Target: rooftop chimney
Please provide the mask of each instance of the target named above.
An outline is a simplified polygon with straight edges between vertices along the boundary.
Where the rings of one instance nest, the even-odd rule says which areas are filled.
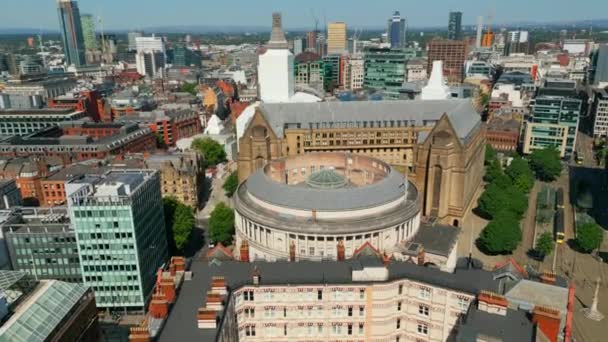
[[[254,285],[260,285],[261,275],[259,270],[257,266],[258,265],[256,265],[253,270],[252,276],[252,280]]]
[[[532,320],[549,340],[549,341],[554,342],[558,342],[558,337],[560,333],[560,328],[561,316],[559,311],[555,309],[544,307],[538,306],[534,308],[532,316]]]
[[[508,302],[505,297],[489,291],[482,291],[478,296],[478,310],[486,312],[503,316],[506,316],[507,312]]]

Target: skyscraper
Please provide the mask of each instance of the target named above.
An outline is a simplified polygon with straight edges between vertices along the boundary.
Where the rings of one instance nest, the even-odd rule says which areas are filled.
[[[328,24],[327,31],[327,54],[341,54],[347,50],[346,41],[347,31],[347,27],[346,23],[342,22],[334,22]]]
[[[136,37],[136,48],[137,52],[136,57],[136,66],[139,74],[153,78],[158,76],[162,77],[167,58],[166,54],[165,43],[161,37],[151,36],[153,37]]]
[[[95,28],[95,21],[94,17],[90,14],[83,14],[81,17],[82,31],[83,29],[84,45],[86,50],[97,50],[99,47],[97,41],[96,33]]]
[[[77,66],[85,65],[85,47],[81,20],[78,6],[76,1],[70,0],[58,0],[58,10],[60,26],[62,37],[66,62],[68,65],[73,64]]]
[[[451,40],[460,40],[462,37],[462,30],[461,26],[462,20],[462,12],[450,12],[449,16],[448,35],[448,39]]]
[[[132,32],[128,32],[128,51],[137,51],[136,38],[141,37],[143,37],[144,33],[141,31],[130,31]]]
[[[158,270],[168,259],[168,252],[159,173],[153,170],[112,170],[101,176],[87,176],[71,181],[65,185],[70,218],[75,232],[84,284],[94,289],[98,308],[128,308],[141,310],[151,296]]]
[[[396,11],[392,17],[388,19],[388,26],[387,33],[391,48],[395,49],[402,48],[406,47],[406,23],[405,19],[400,16],[400,12]]]

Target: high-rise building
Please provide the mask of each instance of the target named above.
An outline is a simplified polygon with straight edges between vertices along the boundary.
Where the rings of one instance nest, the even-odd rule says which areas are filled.
[[[199,67],[201,66],[202,56],[196,52],[190,49],[186,46],[182,44],[177,44],[173,50],[173,66],[183,67],[184,66],[188,66],[188,67],[193,65]]]
[[[597,88],[593,90],[594,94],[594,101],[591,109],[593,120],[593,137],[604,137],[608,136],[608,88]]]
[[[597,87],[603,88],[608,86],[608,44],[602,44],[599,48],[592,53],[591,64],[589,70],[589,83]]]
[[[377,48],[372,48],[365,51],[364,60],[364,85],[365,87],[384,91],[386,98],[393,99],[399,98],[399,91],[406,80],[406,64],[407,60],[416,56],[416,52],[412,49],[399,49]]]
[[[293,52],[294,56],[296,56],[301,53],[303,52],[303,40],[300,38],[293,40]]]
[[[364,61],[363,57],[359,55],[360,56],[351,56],[348,61],[347,70],[348,68],[348,74],[347,83],[345,84],[345,88],[351,90],[357,90],[363,88],[364,80]]]
[[[110,170],[102,176],[88,176],[66,183],[66,192],[70,217],[76,236],[84,284],[94,289],[98,308],[120,308],[141,310],[151,297],[156,279],[157,270],[168,260],[168,252],[161,194],[160,176],[158,171],[146,170]]]
[[[428,50],[427,71],[433,70],[432,69],[433,62],[439,60],[443,61],[444,75],[446,77],[449,84],[456,84],[462,82],[464,71],[464,65],[467,55],[467,42],[458,40],[446,40],[436,39],[430,41],[428,44]]]
[[[306,43],[306,50],[309,51],[314,52],[316,49],[316,38],[317,36],[315,31],[312,31],[307,33]]]
[[[82,31],[83,29],[84,45],[86,50],[95,50],[99,49],[99,45],[98,45],[95,27],[95,20],[92,14],[83,14],[81,17]]]
[[[341,54],[347,51],[346,39],[347,35],[347,27],[346,23],[342,22],[334,22],[328,24],[327,31],[327,54]]]
[[[136,37],[136,48],[137,52],[136,57],[136,62],[137,70],[139,74],[151,77],[162,76],[163,74],[163,70],[166,64],[166,51],[164,42],[161,37],[151,36],[153,37]]]
[[[128,32],[128,50],[131,51],[136,51],[137,49],[137,47],[136,38],[140,37],[144,37],[143,36],[144,33],[141,31],[130,31],[132,32]]]
[[[483,27],[483,18],[482,16],[478,16],[477,22],[476,33],[476,48],[479,49],[482,45],[481,46],[482,41]]]
[[[387,33],[391,48],[402,48],[406,47],[406,19],[402,18],[399,11],[396,11],[391,18],[388,19],[388,26]]]
[[[572,156],[575,150],[577,134],[582,106],[582,100],[576,96],[576,81],[557,79],[547,79],[544,85],[539,89],[536,97],[531,105],[531,113],[525,123],[525,132],[523,148],[523,152],[528,154],[537,149],[554,148],[558,149],[562,158],[568,158]]]
[[[80,66],[85,65],[85,47],[82,27],[81,22],[80,14],[77,2],[72,0],[58,0],[58,6],[59,20],[63,43],[66,63],[69,65],[73,65]]]
[[[288,48],[288,43],[282,29],[282,19],[280,13],[273,13],[272,28],[271,36],[267,45],[267,51],[263,54],[259,56],[258,73],[259,89],[261,100],[265,102],[287,102],[294,94],[294,57]]]
[[[448,35],[448,39],[451,40],[458,40],[462,39],[462,12],[450,12],[449,14]]]
[[[529,47],[529,41],[528,37],[529,35],[528,31],[516,30],[518,31],[509,31],[507,35],[507,41],[505,45],[504,51],[504,55],[507,56],[513,53],[528,53]]]

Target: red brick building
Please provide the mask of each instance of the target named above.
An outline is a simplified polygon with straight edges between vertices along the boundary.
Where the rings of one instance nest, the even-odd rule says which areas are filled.
[[[119,118],[117,122],[128,123],[133,123],[150,128],[155,134],[161,136],[166,146],[175,146],[176,141],[193,136],[202,132],[202,128],[198,114],[191,110],[173,110],[171,111],[157,110],[150,112],[140,112]]]
[[[8,158],[0,160],[0,178],[5,179],[14,179],[23,199],[24,204],[37,206],[42,203],[43,198],[42,181],[52,174],[58,171],[62,166],[62,159],[51,157],[37,157],[33,156],[22,158]]]
[[[487,143],[491,145],[496,151],[510,152],[514,152],[517,150],[518,146],[521,128],[521,122],[513,117],[512,115],[502,115],[498,116],[492,117],[487,127],[486,135]]]
[[[465,41],[435,39],[428,42],[428,57],[427,72],[430,74],[433,62],[439,60],[443,61],[444,75],[447,79],[448,83],[453,84],[462,82],[464,71],[464,65],[467,55],[467,42]]]
[[[71,94],[49,99],[49,108],[68,108],[77,111],[84,111],[95,121],[100,121],[103,110],[103,101],[97,90],[85,90],[77,94]]]

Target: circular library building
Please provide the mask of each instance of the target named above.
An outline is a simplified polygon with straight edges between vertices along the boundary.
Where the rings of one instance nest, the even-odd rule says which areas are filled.
[[[235,256],[248,260],[316,260],[350,258],[362,245],[370,244],[380,252],[389,250],[400,242],[408,240],[417,233],[420,223],[420,207],[417,189],[405,176],[381,160],[361,155],[333,152],[329,153],[311,153],[272,161],[256,171],[239,186],[235,195],[235,219],[236,241]]]

